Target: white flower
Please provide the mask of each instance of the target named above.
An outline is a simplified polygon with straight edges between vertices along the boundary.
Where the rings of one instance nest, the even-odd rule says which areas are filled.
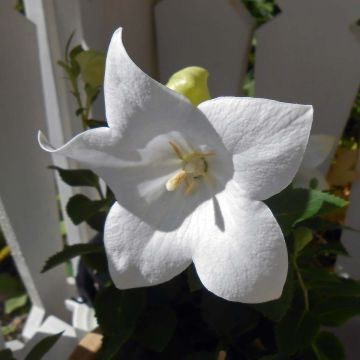
[[[328,184],[326,179],[322,172],[318,169],[325,161],[329,156],[334,147],[337,139],[333,136],[327,135],[310,135],[309,142],[302,162],[298,172],[295,177],[293,183],[294,187],[305,188],[309,188],[311,180],[314,179],[317,181],[317,188],[321,190],[325,190],[329,188],[329,184]]]
[[[302,159],[308,139],[313,111],[311,106],[295,105],[261,99],[224,97],[204,102],[196,108],[185,98],[148,77],[129,58],[122,43],[120,28],[113,36],[107,56],[105,80],[106,113],[109,127],[90,130],[80,134],[55,151],[40,133],[39,140],[44,149],[82,162],[99,174],[113,190],[117,200],[107,218],[104,234],[104,240],[112,278],[116,286],[122,289],[155,285],[169,280],[187,268],[193,260],[201,281],[208,290],[228,300],[255,303],[276,299],[281,295],[287,272],[287,250],[281,230],[270,210],[262,201],[284,189],[292,180]]]

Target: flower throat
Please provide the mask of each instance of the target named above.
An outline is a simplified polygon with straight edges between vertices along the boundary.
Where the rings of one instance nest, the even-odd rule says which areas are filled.
[[[181,169],[166,182],[166,189],[169,191],[173,191],[179,188],[181,184],[185,183],[185,194],[189,195],[193,192],[196,187],[197,182],[203,178],[206,180],[209,178],[208,171],[209,167],[208,162],[206,158],[215,154],[212,152],[205,152],[195,151],[188,153],[184,153],[177,144],[173,142],[169,142],[169,143],[176,155],[181,161]]]

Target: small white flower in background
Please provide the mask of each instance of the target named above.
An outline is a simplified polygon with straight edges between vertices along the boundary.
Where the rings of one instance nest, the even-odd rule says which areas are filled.
[[[225,97],[203,102],[196,108],[183,96],[158,83],[140,70],[128,56],[122,43],[121,28],[113,35],[106,61],[105,88],[106,112],[109,128],[92,129],[80,134],[58,149],[51,147],[40,133],[39,140],[44,149],[82,162],[99,174],[112,189],[117,199],[108,216],[104,232],[104,240],[112,278],[116,286],[122,289],[155,285],[169,280],[185,270],[193,261],[201,281],[208,290],[228,300],[255,303],[276,299],[281,295],[287,272],[287,250],[281,230],[269,208],[262,202],[285,188],[292,180],[302,160],[311,127],[313,110],[311,106],[287,104],[263,99]]]
[[[334,148],[336,143],[336,139],[334,136],[326,135],[310,135],[309,142],[302,162],[293,182],[294,187],[305,188],[309,188],[312,180],[317,181],[317,188],[320,190],[326,190],[330,187],[323,173],[319,168],[327,159]]]

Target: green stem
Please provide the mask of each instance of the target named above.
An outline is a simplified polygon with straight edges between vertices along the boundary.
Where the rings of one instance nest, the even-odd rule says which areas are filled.
[[[299,283],[300,286],[303,292],[304,300],[305,311],[309,311],[309,302],[308,289],[307,289],[302,276],[298,265],[296,259],[295,255],[294,257],[292,257],[293,266],[297,276]]]

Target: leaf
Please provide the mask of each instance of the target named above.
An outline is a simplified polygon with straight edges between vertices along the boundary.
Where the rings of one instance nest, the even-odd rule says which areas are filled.
[[[218,335],[222,337],[228,337],[234,335],[239,335],[247,332],[253,329],[259,322],[260,318],[257,312],[251,307],[247,305],[235,302],[230,302],[218,297],[207,291],[204,291],[202,295],[202,300],[201,304],[203,321],[208,324],[211,329],[215,330]]]
[[[16,360],[13,356],[12,351],[9,349],[3,349],[5,350],[0,350],[0,360]]]
[[[312,231],[308,228],[304,227],[300,227],[295,229],[293,233],[294,241],[293,247],[294,249],[293,251],[295,256],[298,256],[305,247],[312,241],[313,237]]]
[[[102,120],[89,119],[87,120],[86,121],[86,125],[91,129],[101,127],[108,127],[108,126],[107,122]]]
[[[26,293],[19,296],[13,297],[5,301],[5,309],[4,311],[6,315],[8,315],[17,310],[23,307],[27,304],[28,298],[28,297]]]
[[[77,194],[70,198],[67,204],[66,209],[69,216],[75,225],[77,225],[84,221],[89,221],[94,216],[98,213],[103,213],[103,215],[107,213],[109,209],[109,204],[108,200],[92,200],[85,196],[81,194]]]
[[[252,305],[252,307],[261,313],[266,317],[271,320],[277,322],[283,318],[287,312],[291,304],[293,297],[294,287],[293,278],[293,274],[292,269],[289,268],[287,279],[284,288],[283,292],[280,298],[276,300],[264,303]]]
[[[122,347],[125,343],[127,339],[128,338],[114,335],[116,336],[105,336],[103,339],[102,346],[99,355],[96,359],[107,360],[114,360],[118,358],[117,356]]]
[[[96,317],[103,333],[106,336],[117,336],[119,342],[125,343],[134,332],[137,322],[145,307],[146,303],[146,293],[144,289],[119,290],[114,287],[109,287],[100,292],[96,299],[95,304]]]
[[[334,273],[330,273],[324,269],[302,268],[301,273],[307,285],[308,289],[323,295],[332,296],[360,296],[360,282],[350,279],[345,279],[340,277]]]
[[[316,315],[322,325],[329,326],[339,326],[343,324],[348,320],[353,317],[360,314],[360,297],[349,297],[337,296],[335,297],[329,298],[322,301],[315,305],[312,309],[312,313]],[[341,295],[341,289],[338,294]]]
[[[280,353],[278,354],[277,354],[266,356],[261,358],[260,360],[289,360],[289,358],[286,354]]]
[[[303,221],[311,218],[317,216],[329,214],[338,209],[344,208],[349,203],[343,199],[327,193],[311,189],[296,189],[289,187],[288,188],[266,201],[267,204],[273,212],[285,234],[289,234],[293,226]]]
[[[87,244],[77,244],[69,246],[65,246],[63,250],[50,257],[46,262],[41,272],[43,273],[57,266],[78,256],[96,253],[103,252],[105,247],[101,244],[97,244],[89,243]]]
[[[344,348],[342,344],[338,338],[333,334],[327,331],[322,331],[317,337],[313,346],[315,350],[315,354],[318,360],[334,360],[332,359],[341,360],[346,360]]]
[[[104,80],[105,62],[105,56],[103,53],[91,50],[87,50],[82,52],[76,56],[76,60],[80,67],[81,74],[85,83],[89,84],[92,87],[97,87],[102,86]]]
[[[153,350],[161,353],[170,341],[174,334],[177,322],[176,313],[169,307],[163,307],[161,308],[154,308],[147,311],[140,320],[138,327],[134,335],[135,339],[143,346],[148,349]]]
[[[319,330],[320,325],[317,319],[313,315],[308,312],[300,313],[293,310],[286,315],[276,327],[276,340],[280,351],[288,354],[292,354],[299,350],[306,348],[310,345],[317,334]]]
[[[184,359],[185,360],[215,360],[214,354],[209,352],[202,351],[200,352],[195,352],[186,356]]]
[[[38,360],[42,359],[45,354],[52,348],[61,336],[62,336],[63,332],[60,332],[60,333],[53,335],[48,336],[43,339],[36,344],[25,358],[25,360]]]
[[[57,170],[62,180],[67,184],[71,186],[87,186],[97,188],[99,187],[99,179],[97,175],[90,170],[84,169],[77,169],[75,170],[65,169],[55,166],[49,166],[50,170],[51,169]]]
[[[17,277],[9,275],[10,274],[0,274],[0,284],[1,294],[4,295],[9,296],[13,296],[18,295],[24,291],[24,289],[21,282]]]

